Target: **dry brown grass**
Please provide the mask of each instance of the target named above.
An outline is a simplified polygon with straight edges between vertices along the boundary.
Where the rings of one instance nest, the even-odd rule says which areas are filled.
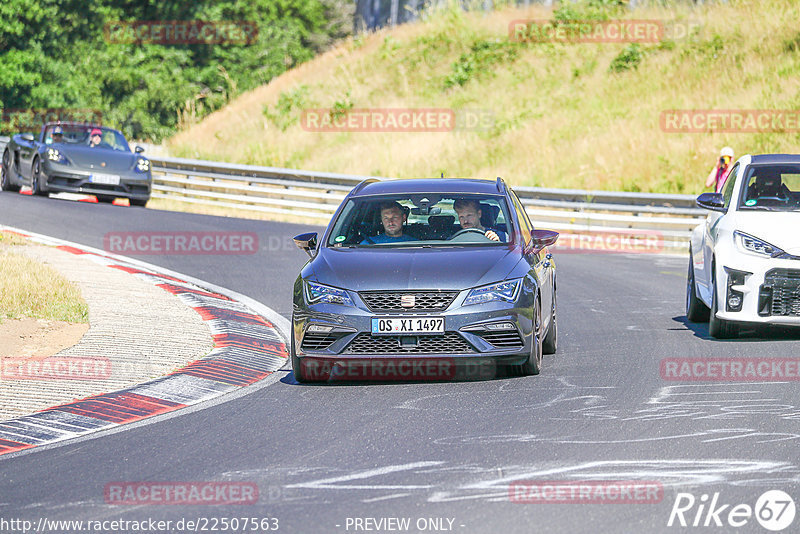
[[[0,322],[7,318],[16,319],[26,317],[81,323],[88,323],[88,307],[78,288],[49,266],[13,252],[13,246],[27,243],[21,237],[0,231],[0,271],[3,275],[0,279]]]

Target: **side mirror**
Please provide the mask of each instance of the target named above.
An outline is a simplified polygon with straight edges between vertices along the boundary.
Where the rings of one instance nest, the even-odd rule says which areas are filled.
[[[135,152],[138,153],[142,153],[146,150],[142,147],[137,145],[135,148]]]
[[[295,236],[293,239],[297,247],[306,252],[310,256],[308,257],[313,257],[310,251],[316,250],[317,246],[317,235],[316,231],[311,233],[306,233]]]
[[[21,135],[21,139],[28,142],[32,142],[34,141],[34,137],[33,134],[29,133],[24,133],[22,134]]]
[[[531,234],[532,236],[532,244],[534,248],[539,249],[554,245],[559,237],[559,233],[551,230],[533,230]]]
[[[696,202],[697,205],[702,208],[714,211],[724,212],[727,210],[724,206],[724,198],[722,193],[704,193],[697,197]]]

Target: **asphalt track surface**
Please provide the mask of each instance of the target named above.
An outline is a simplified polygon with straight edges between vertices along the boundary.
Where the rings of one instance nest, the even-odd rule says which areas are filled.
[[[416,521],[439,517],[452,520],[451,533],[730,531],[727,512],[736,504],[754,505],[765,490],[784,490],[800,504],[800,397],[798,382],[683,382],[662,380],[658,367],[664,357],[796,357],[800,352],[800,333],[778,331],[758,332],[732,342],[709,339],[707,326],[687,323],[683,312],[686,258],[595,253],[558,255],[559,352],[546,358],[541,376],[470,382],[300,386],[287,371],[278,380],[228,401],[79,441],[0,459],[0,519],[174,521],[184,519],[240,517],[279,518],[280,532],[357,532],[353,518],[410,518],[410,531],[422,531]],[[306,257],[290,243],[292,235],[318,227],[215,217],[0,194],[0,223],[100,248],[106,231],[245,231],[258,233],[261,248],[255,256],[138,256],[143,260],[247,294],[289,317],[291,285]],[[109,505],[104,502],[104,486],[118,481],[237,481],[257,483],[260,496],[255,505]],[[632,479],[659,482],[664,488],[660,503],[615,504],[510,502],[508,485],[516,480],[569,481]],[[678,493],[691,493],[698,501],[684,516],[691,526],[704,494],[730,506],[719,516],[725,527],[682,527],[666,526]],[[741,532],[768,532],[751,516]],[[797,531],[800,517],[786,531]]]

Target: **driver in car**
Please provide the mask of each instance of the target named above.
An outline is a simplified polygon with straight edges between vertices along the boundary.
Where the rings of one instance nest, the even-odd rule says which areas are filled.
[[[96,147],[101,144],[102,138],[102,132],[99,128],[94,128],[90,133],[90,138],[89,147]]]
[[[52,133],[52,143],[63,143],[63,130],[61,126],[58,125],[53,128]]]
[[[748,189],[748,199],[767,198],[788,199],[790,193],[786,185],[782,183],[780,175],[774,172],[767,170],[758,175]]]
[[[407,216],[401,205],[395,201],[381,203],[380,207],[381,221],[385,232],[375,237],[368,237],[361,242],[360,245],[371,244],[377,244],[399,242],[410,241],[414,241],[414,238],[403,234],[403,226],[406,222]]]
[[[506,241],[505,233],[500,230],[485,229],[481,224],[482,211],[477,200],[471,199],[459,198],[454,202],[453,206],[458,216],[459,222],[463,230],[473,228],[484,232],[484,236],[493,241]]]

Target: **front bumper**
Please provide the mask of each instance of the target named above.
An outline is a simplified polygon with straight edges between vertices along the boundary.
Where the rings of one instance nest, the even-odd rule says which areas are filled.
[[[446,310],[440,312],[390,313],[371,311],[355,292],[349,292],[354,301],[354,307],[331,304],[306,305],[302,297],[295,299],[293,318],[293,330],[295,354],[301,361],[305,359],[321,367],[337,365],[345,371],[351,370],[362,379],[364,372],[379,379],[381,370],[419,369],[419,363],[425,360],[441,363],[440,378],[446,379],[460,377],[465,373],[491,374],[498,365],[524,364],[531,352],[532,313],[523,294],[515,304],[496,302],[465,306],[461,306],[469,291],[461,291]],[[394,335],[375,335],[371,333],[371,321],[373,317],[407,318],[409,316],[444,317],[444,334]],[[362,362],[378,360],[377,366]]]
[[[800,261],[795,260],[748,258],[746,262],[738,262],[730,261],[717,271],[719,308],[717,318],[739,322],[793,326],[800,326]],[[740,296],[742,306],[730,306],[729,299]]]
[[[66,192],[83,194],[113,196],[139,200],[148,200],[151,194],[152,184],[151,174],[138,174],[130,172],[120,173],[120,181],[119,185],[99,184],[91,182],[91,171],[77,171],[70,166],[49,163],[43,166],[43,170],[47,178],[46,186],[49,191],[56,192]]]

